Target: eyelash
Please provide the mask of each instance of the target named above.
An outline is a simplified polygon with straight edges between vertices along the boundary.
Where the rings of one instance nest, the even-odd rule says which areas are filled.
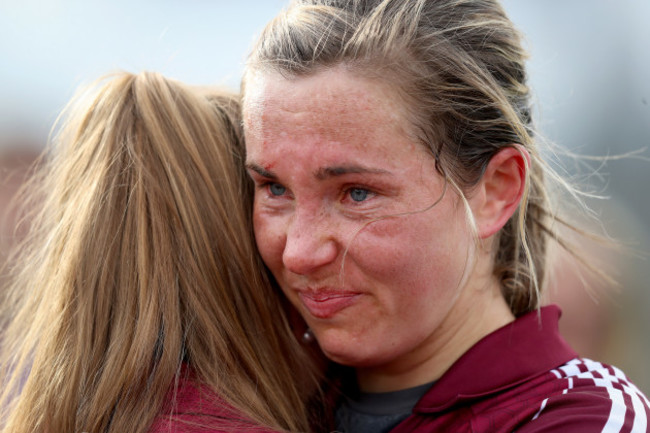
[[[364,186],[355,185],[344,187],[342,193],[343,200],[350,201],[354,205],[361,205],[376,196],[376,193],[369,188]],[[268,196],[272,198],[280,198],[285,196],[287,189],[281,183],[270,180],[268,181],[264,181],[258,184],[258,188],[265,191]],[[354,200],[351,194],[355,191],[364,191],[365,194],[362,200]],[[275,185],[279,186],[284,189],[281,195],[273,194],[271,188]]]
[[[344,197],[350,199],[353,203],[358,204],[364,203],[375,195],[369,188],[358,186],[352,186],[344,189]],[[355,191],[364,191],[365,194],[362,200],[354,200],[352,197],[352,193]]]
[[[280,183],[275,181],[269,180],[265,180],[260,182],[255,182],[256,184],[256,188],[260,190],[265,191],[268,196],[271,197],[276,198],[284,196],[286,192],[286,187],[285,187]],[[277,185],[283,188],[284,190],[282,194],[281,195],[277,195],[272,193],[271,189],[273,185]]]

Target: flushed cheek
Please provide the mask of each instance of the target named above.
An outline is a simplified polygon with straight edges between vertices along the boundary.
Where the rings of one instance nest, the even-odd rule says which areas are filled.
[[[378,221],[360,233],[349,249],[349,259],[354,260],[359,269],[381,281],[401,282],[399,289],[409,293],[416,290],[423,284],[428,287],[435,286],[447,279],[454,279],[453,274],[458,272],[459,264],[462,260],[462,242],[453,238],[455,230],[451,227],[438,228],[422,218],[403,217],[390,220]],[[412,284],[417,282],[422,284]]]
[[[284,224],[281,219],[277,218],[274,219],[262,214],[258,211],[254,211],[253,217],[254,233],[258,249],[263,260],[275,275],[277,266],[281,263],[283,246],[286,238],[286,233],[283,229]]]

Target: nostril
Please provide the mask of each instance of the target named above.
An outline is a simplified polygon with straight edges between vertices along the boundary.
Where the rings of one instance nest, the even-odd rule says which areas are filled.
[[[297,274],[308,274],[324,266],[328,265],[336,260],[337,250],[335,242],[317,235],[307,233],[288,237],[283,254],[283,263],[286,269]]]

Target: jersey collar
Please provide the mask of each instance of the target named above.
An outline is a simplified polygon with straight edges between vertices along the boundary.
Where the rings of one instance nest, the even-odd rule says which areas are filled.
[[[414,409],[414,413],[430,413],[442,411],[454,405],[494,394],[529,380],[571,360],[577,356],[559,334],[558,323],[561,312],[558,306],[551,305],[527,314],[486,336],[461,356],[416,405]]]

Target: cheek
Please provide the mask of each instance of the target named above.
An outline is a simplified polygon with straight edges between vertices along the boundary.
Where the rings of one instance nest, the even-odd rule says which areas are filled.
[[[422,214],[379,221],[367,227],[357,238],[350,250],[350,255],[354,257],[359,270],[367,274],[371,274],[376,281],[385,283],[395,289],[399,294],[422,299],[423,294],[433,298],[454,290],[460,282],[465,269],[469,252],[467,243],[463,238],[463,219],[444,219],[448,224],[440,224],[441,219],[436,218],[436,214]]]
[[[271,220],[266,215],[259,213],[254,207],[253,216],[253,222],[255,238],[259,252],[265,264],[275,273],[277,264],[281,261],[284,235],[280,229],[279,224],[273,224]]]

